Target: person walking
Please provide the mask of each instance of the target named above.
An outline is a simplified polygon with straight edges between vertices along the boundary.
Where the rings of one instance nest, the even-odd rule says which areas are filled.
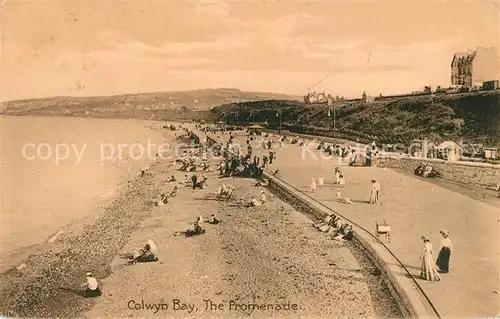
[[[340,175],[342,175],[338,167],[335,167],[334,174],[334,182],[335,184],[339,184],[340,180]]]
[[[314,193],[316,189],[316,181],[314,177],[312,177],[311,186],[311,192]]]
[[[451,239],[449,237],[449,232],[446,230],[441,230],[440,233],[442,237],[441,242],[441,248],[438,255],[437,259],[436,264],[438,268],[438,272],[443,273],[448,273],[449,271],[449,265],[451,254],[453,248]]]
[[[318,185],[320,189],[323,187],[324,183],[324,179],[323,175],[320,175],[318,178]]]
[[[421,260],[421,266],[420,277],[425,280],[430,281],[438,281],[441,279],[438,272],[434,262],[433,253],[433,249],[432,244],[429,238],[425,236],[420,237],[423,241],[423,247],[420,258]]]
[[[198,178],[196,174],[193,174],[191,178],[192,184],[192,189],[195,190],[196,188]]]
[[[372,204],[380,204],[381,202],[381,186],[379,182],[375,180],[372,180],[371,183],[372,183],[372,187],[370,193],[370,198],[369,203]]]
[[[367,167],[371,167],[372,165],[372,150],[369,146],[366,150],[366,156],[365,154],[366,159],[365,160],[365,166]]]

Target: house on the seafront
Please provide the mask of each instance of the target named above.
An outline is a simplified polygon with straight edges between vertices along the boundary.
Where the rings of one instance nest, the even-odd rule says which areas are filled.
[[[329,99],[332,99],[331,95],[326,95],[325,92],[320,93],[312,92],[313,93],[309,93],[305,96],[304,97],[304,103],[308,104],[319,103],[328,103]]]
[[[458,52],[454,54],[451,63],[451,85],[454,86],[477,87],[482,87],[484,82],[498,80],[500,76],[499,71],[499,61],[497,47],[483,48],[479,47],[474,50],[466,52]]]

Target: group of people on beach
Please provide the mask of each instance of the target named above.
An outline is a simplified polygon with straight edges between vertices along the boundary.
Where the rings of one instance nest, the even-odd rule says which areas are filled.
[[[329,214],[331,215],[326,216],[322,222],[318,223],[311,224],[320,232],[327,233],[330,237],[332,239],[340,241],[350,241],[353,239],[354,233],[352,226],[333,214]]]

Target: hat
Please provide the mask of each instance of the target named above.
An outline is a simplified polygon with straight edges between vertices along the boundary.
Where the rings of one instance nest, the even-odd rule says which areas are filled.
[[[440,233],[445,235],[448,236],[449,235],[449,231],[445,230],[441,230]]]
[[[92,276],[92,273],[91,272],[87,272],[86,275],[87,276]]]
[[[425,241],[430,241],[430,239],[426,236],[421,236],[421,239]]]

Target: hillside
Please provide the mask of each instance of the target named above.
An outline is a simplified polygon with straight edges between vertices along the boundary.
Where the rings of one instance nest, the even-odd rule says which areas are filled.
[[[382,143],[402,142],[407,144],[414,139],[428,138],[436,142],[463,139],[467,142],[482,143],[489,146],[494,145],[500,146],[500,90],[458,94],[449,94],[399,98],[365,103],[361,101],[334,102],[336,125],[336,136],[363,141],[377,140]],[[275,101],[248,102],[240,105],[228,104],[211,110],[217,120],[226,120],[233,123],[260,122],[267,122],[270,128],[279,128],[279,109],[282,114],[282,128],[295,132],[333,136],[333,110],[328,117],[328,106],[324,104],[307,105],[297,101]]]
[[[0,109],[4,109],[1,114],[8,115],[36,115],[59,116],[78,116],[106,118],[141,118],[172,119],[196,117],[205,113],[212,107],[228,103],[274,99],[294,99],[299,97],[271,93],[253,92],[245,92],[235,89],[204,89],[202,90],[149,93],[91,97],[58,97],[11,101],[3,103]]]

